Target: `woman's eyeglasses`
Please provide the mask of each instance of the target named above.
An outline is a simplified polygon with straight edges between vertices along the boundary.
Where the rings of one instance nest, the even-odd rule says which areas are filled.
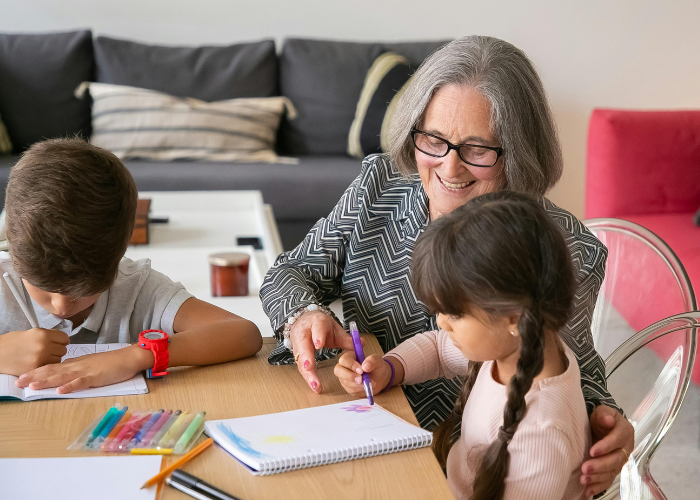
[[[456,150],[458,155],[462,161],[470,165],[478,167],[493,167],[503,153],[502,147],[493,147],[469,144],[455,145],[440,137],[415,129],[410,130],[415,148],[427,155],[440,158],[446,156],[452,149]]]

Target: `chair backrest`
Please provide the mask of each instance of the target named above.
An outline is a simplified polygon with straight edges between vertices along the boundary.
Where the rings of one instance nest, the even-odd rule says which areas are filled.
[[[593,344],[604,359],[636,332],[664,318],[680,313],[697,309],[696,300],[691,283],[683,266],[675,254],[665,242],[652,232],[637,224],[625,220],[609,218],[587,219],[583,222],[608,249],[608,254],[605,277],[600,289],[592,320]],[[652,347],[662,359],[667,360],[677,347],[672,341],[666,345],[662,342],[656,342]]]
[[[677,416],[688,389],[696,357],[697,343],[697,330],[700,326],[700,312],[693,311],[675,315],[657,322],[634,335],[617,348],[606,360],[606,378],[608,378],[636,353],[646,346],[663,339],[674,339],[675,349],[658,376],[653,386],[629,418],[635,429],[635,447],[620,476],[619,490],[616,483],[603,498],[615,498],[619,495],[624,500],[654,499],[665,500],[665,496],[650,474],[649,468],[652,457]]]

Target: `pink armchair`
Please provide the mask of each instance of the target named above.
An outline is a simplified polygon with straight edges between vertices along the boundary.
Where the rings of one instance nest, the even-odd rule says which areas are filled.
[[[585,218],[609,217],[629,220],[647,228],[664,240],[680,259],[695,289],[700,290],[700,228],[694,224],[693,217],[700,207],[700,111],[634,111],[599,109],[593,111],[589,126],[587,159],[586,197]],[[614,304],[618,311],[635,331],[639,331],[658,319],[655,309],[663,307],[665,285],[659,282],[658,293],[654,301],[645,300],[647,308],[625,304]],[[637,272],[634,276],[626,276],[618,286],[629,286],[631,293],[650,277]],[[662,358],[667,358],[672,352],[665,353],[662,347],[653,347]],[[693,380],[700,384],[700,364],[695,369]]]

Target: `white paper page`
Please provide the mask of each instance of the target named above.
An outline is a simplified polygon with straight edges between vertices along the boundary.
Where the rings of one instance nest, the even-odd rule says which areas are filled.
[[[141,491],[140,487],[149,479],[160,472],[162,456],[154,456],[82,457],[60,458],[0,459],[0,497],[15,500],[86,500],[90,499],[111,500],[155,500],[156,486]]]
[[[368,449],[381,443],[389,443],[417,436],[430,435],[430,433],[401,419],[377,405],[369,406],[367,399],[281,413],[234,419],[210,421],[205,422],[205,431],[230,453],[254,469],[260,470],[262,464],[270,460],[335,452],[350,448],[364,447]]]
[[[103,387],[87,389],[66,394],[56,394],[56,388],[43,389],[41,390],[24,389],[25,401],[48,398],[59,398],[63,399],[74,398],[83,398],[107,396],[116,396],[147,393],[148,389],[143,375],[139,373],[129,380]],[[62,359],[63,362],[68,359],[90,354],[120,349],[131,345],[127,343],[111,343],[109,344],[70,344],[67,346],[68,352]]]
[[[24,395],[23,389],[16,387],[15,382],[18,377],[6,374],[0,374],[0,398],[9,397],[17,398],[22,399]]]

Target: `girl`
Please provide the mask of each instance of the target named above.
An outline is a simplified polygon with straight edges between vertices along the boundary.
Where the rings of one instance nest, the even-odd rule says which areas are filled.
[[[360,374],[368,371],[375,393],[392,385],[412,384],[444,376],[450,378],[466,374],[466,380],[452,415],[434,431],[434,451],[447,473],[447,480],[455,497],[478,499],[583,499],[584,487],[579,480],[581,467],[590,446],[589,423],[580,384],[579,367],[571,350],[560,342],[558,332],[568,321],[576,285],[568,250],[559,228],[538,202],[524,194],[502,191],[478,197],[429,225],[416,244],[412,266],[413,287],[418,298],[437,314],[440,330],[417,335],[381,357],[372,354],[361,366],[349,351],[341,357],[335,371],[345,389],[351,394],[363,394]],[[452,445],[453,430],[461,420],[461,437]]]

